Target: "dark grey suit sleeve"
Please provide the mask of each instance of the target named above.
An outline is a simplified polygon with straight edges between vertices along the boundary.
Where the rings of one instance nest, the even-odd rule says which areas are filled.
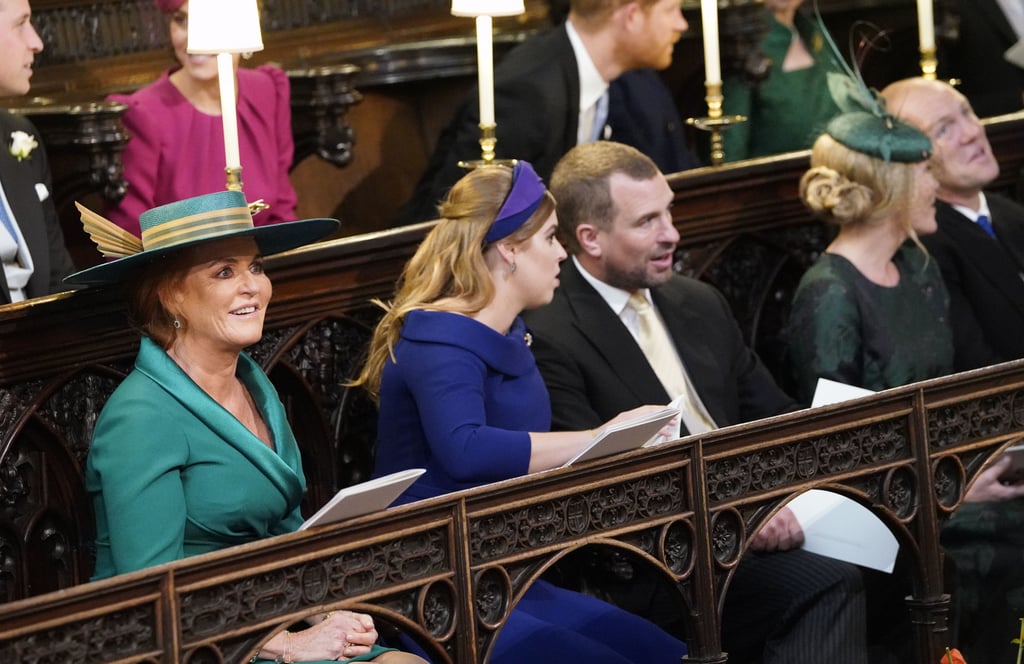
[[[534,333],[531,347],[550,397],[552,412],[552,430],[561,431],[577,431],[598,428],[605,421],[592,407],[584,376],[571,354],[559,346],[556,340]]]

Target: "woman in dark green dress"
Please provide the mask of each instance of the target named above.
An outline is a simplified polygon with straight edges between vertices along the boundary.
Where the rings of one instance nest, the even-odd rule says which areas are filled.
[[[758,82],[749,81],[749,76],[737,74],[726,75],[723,85],[723,108],[726,114],[747,116],[747,121],[733,126],[723,134],[725,158],[728,162],[808,148],[830,119],[840,112],[829,93],[826,81],[827,72],[835,70],[831,52],[826,49],[821,29],[813,19],[797,10],[804,0],[764,0],[768,30],[760,44],[761,53],[770,61],[766,78]]]
[[[838,234],[801,280],[794,298],[789,327],[790,359],[800,400],[810,402],[819,376],[875,391],[953,372],[952,338],[948,318],[948,296],[937,266],[917,240],[918,234],[932,233],[936,228],[934,203],[937,184],[927,167],[931,141],[920,132],[886,115],[862,111],[843,114],[834,119],[812,147],[811,168],[800,182],[801,198],[815,214],[839,226]]]

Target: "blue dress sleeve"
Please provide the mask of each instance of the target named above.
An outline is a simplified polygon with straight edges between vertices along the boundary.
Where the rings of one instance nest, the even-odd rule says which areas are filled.
[[[487,367],[479,358],[461,349],[432,347],[404,353],[398,363],[415,402],[422,424],[426,444],[437,461],[454,480],[465,483],[482,484],[524,475],[528,471],[531,449],[530,432],[490,425],[498,414],[487,410],[494,410],[493,391],[502,392],[504,377],[488,371]]]

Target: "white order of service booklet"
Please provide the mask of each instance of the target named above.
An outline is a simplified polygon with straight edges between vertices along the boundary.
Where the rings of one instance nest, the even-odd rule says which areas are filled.
[[[804,534],[804,550],[885,572],[892,573],[899,548],[898,541],[885,524],[867,508],[846,497],[829,491],[813,489],[799,495],[787,504],[799,522]],[[811,407],[817,407],[870,395],[874,391],[819,377]]]
[[[414,468],[397,472],[341,489],[332,499],[299,527],[300,531],[316,526],[324,525],[385,509],[407,488],[426,471],[422,468]]]
[[[679,414],[678,408],[668,406],[650,414],[621,422],[607,427],[577,454],[563,465],[563,467],[582,461],[601,457],[642,447],[654,438],[667,423]]]

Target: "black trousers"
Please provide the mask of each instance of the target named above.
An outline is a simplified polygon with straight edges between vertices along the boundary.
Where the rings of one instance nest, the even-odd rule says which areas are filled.
[[[722,619],[723,648],[729,655],[730,664],[758,663],[765,664],[868,664],[868,653],[866,596],[862,572],[857,566],[799,550],[773,553],[748,553],[741,560],[726,593]]]

